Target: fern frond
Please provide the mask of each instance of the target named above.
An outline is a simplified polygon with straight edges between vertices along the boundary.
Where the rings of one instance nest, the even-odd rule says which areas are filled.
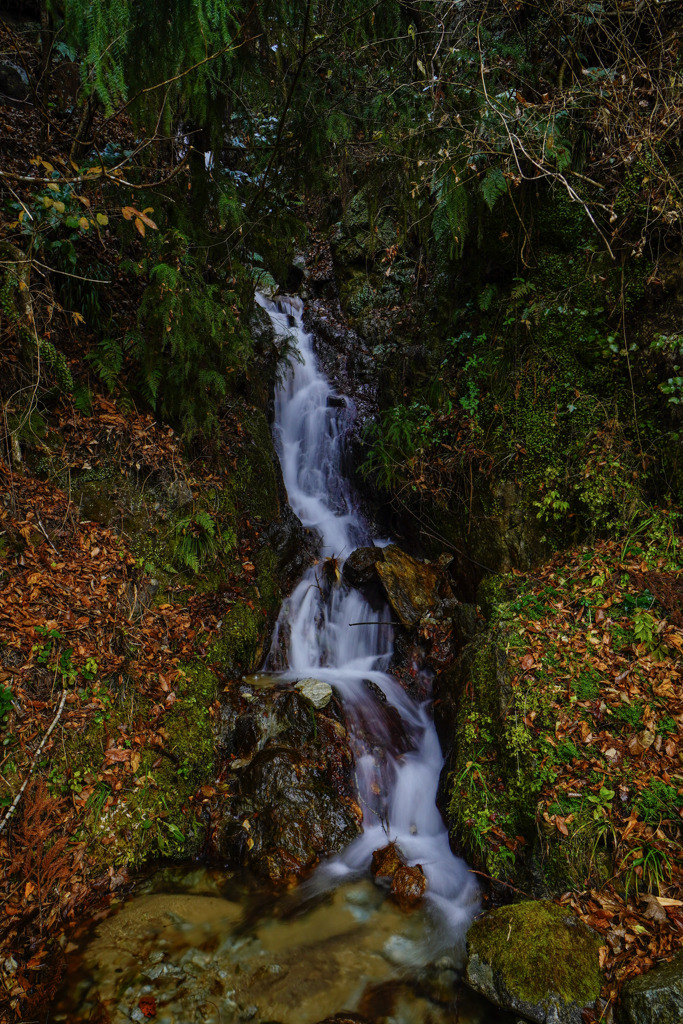
[[[501,196],[507,192],[507,182],[502,170],[498,167],[494,167],[489,169],[480,184],[480,188],[481,194],[489,210],[492,212],[497,201]]]

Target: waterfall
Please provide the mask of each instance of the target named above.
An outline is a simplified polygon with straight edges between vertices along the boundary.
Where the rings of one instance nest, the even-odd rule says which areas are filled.
[[[421,864],[428,882],[428,899],[437,911],[449,939],[460,937],[478,909],[478,887],[465,863],[451,853],[447,832],[434,801],[443,761],[428,702],[416,703],[388,673],[394,645],[388,606],[376,611],[360,592],[341,583],[331,586],[322,579],[322,563],[310,568],[281,608],[267,669],[275,663],[274,652],[285,650],[287,667],[279,676],[287,681],[311,677],[328,682],[342,699],[352,738],[360,803],[363,810],[363,833],[344,852],[324,864],[316,872],[317,885],[330,885],[352,874],[367,871],[373,851],[395,840],[410,865]],[[284,296],[274,302],[258,297],[279,336],[293,336],[301,359],[289,369],[283,387],[276,392],[274,434],[290,504],[302,522],[321,536],[321,559],[337,559],[339,564],[359,545],[380,544],[361,515],[353,487],[342,471],[345,435],[355,410],[350,402],[337,395],[317,365],[312,336],[303,329],[301,300]]]

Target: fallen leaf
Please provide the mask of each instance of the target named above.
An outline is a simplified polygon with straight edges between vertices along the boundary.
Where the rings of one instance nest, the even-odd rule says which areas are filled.
[[[143,996],[139,1001],[138,1006],[140,1010],[147,1019],[156,1016],[157,1008],[156,998],[153,996]]]

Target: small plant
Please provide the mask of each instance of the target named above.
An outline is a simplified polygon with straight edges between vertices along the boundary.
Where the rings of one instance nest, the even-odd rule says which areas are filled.
[[[675,405],[683,404],[683,375],[681,377],[683,360],[683,335],[660,335],[651,347],[654,351],[663,352],[670,360],[677,359],[676,363],[672,365],[673,375],[659,385],[661,392],[667,396],[667,403]]]
[[[634,614],[634,622],[633,629],[637,644],[644,646],[649,651],[652,647],[654,638],[656,634],[656,621],[650,612],[646,611],[639,607]]]
[[[7,734],[3,736],[2,743],[2,747],[7,748],[16,741],[16,736],[10,732],[8,732],[9,716],[13,706],[13,694],[10,688],[0,684],[0,731]]]
[[[553,521],[558,522],[565,518],[569,510],[569,504],[563,497],[558,487],[559,483],[560,472],[551,466],[546,472],[545,479],[540,488],[541,494],[540,500],[533,503],[534,507],[538,509],[536,517],[539,521],[548,522]]]
[[[650,892],[660,892],[663,884],[670,881],[673,867],[672,859],[669,852],[647,840],[641,846],[630,851],[622,861],[619,867],[620,872],[625,869],[626,873],[624,884],[626,896],[633,885],[637,895],[641,889]]]
[[[109,785],[103,782],[99,782],[88,799],[87,804],[88,809],[92,812],[95,824],[99,819],[107,799],[111,794],[111,789]]]
[[[587,798],[588,802],[594,805],[593,814],[594,819],[606,818],[611,813],[612,807],[612,801],[615,795],[615,791],[602,786],[598,794],[590,794]]]
[[[0,684],[0,720],[4,726],[6,724],[8,715],[12,708],[12,692],[10,688]]]
[[[188,568],[198,574],[205,562],[216,555],[220,551],[228,551],[233,547],[236,539],[233,530],[226,534],[220,533],[212,516],[206,511],[200,509],[189,515],[183,517],[175,524],[174,558],[184,568]]]

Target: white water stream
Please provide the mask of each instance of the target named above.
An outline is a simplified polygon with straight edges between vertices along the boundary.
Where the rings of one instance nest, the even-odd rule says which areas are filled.
[[[314,885],[322,888],[369,868],[372,852],[394,840],[410,865],[421,864],[428,880],[428,897],[438,914],[440,943],[448,944],[462,937],[478,908],[478,887],[465,863],[451,853],[446,829],[435,803],[438,781],[443,762],[436,732],[430,716],[429,702],[416,703],[387,672],[394,647],[388,607],[376,612],[360,592],[343,584],[321,587],[321,565],[310,567],[281,610],[272,650],[286,649],[288,668],[279,678],[300,679],[311,677],[328,682],[342,698],[353,739],[364,832],[341,854],[317,870]],[[284,386],[276,393],[275,438],[290,504],[304,525],[317,531],[322,537],[321,558],[337,558],[340,564],[356,547],[373,543],[371,532],[361,516],[351,484],[342,472],[344,435],[354,410],[341,402],[318,367],[311,336],[303,329],[301,301],[283,296],[275,303],[259,298],[279,335],[293,335],[302,359],[290,369]],[[396,711],[400,717],[406,742],[396,742]],[[386,696],[386,706],[373,691],[372,683]]]

